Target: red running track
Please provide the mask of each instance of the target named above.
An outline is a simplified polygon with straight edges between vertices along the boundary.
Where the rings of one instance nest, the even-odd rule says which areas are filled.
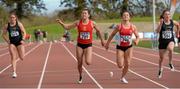
[[[34,43],[26,46],[26,53],[25,60],[23,61],[18,60],[17,71],[18,77],[14,79],[11,77],[11,73],[10,56],[8,52],[7,46],[2,46],[0,52],[0,88],[39,88],[37,89],[44,88],[102,88],[159,88],[180,88],[180,78],[178,78],[180,74],[180,55],[175,53],[173,59],[176,71],[172,72],[167,65],[169,60],[164,60],[164,66],[163,77],[160,79],[157,78],[158,66],[158,52],[153,50],[141,48],[134,48],[133,57],[130,69],[126,77],[129,82],[128,84],[123,84],[120,82],[121,70],[116,65],[115,48],[112,46],[108,52],[98,44],[93,44],[93,61],[92,65],[88,66],[84,63],[83,68],[83,83],[78,85],[77,80],[78,79],[77,62],[75,56],[75,46],[70,43],[60,42],[57,43],[48,43],[38,44]],[[110,77],[111,70],[114,74],[113,77]]]

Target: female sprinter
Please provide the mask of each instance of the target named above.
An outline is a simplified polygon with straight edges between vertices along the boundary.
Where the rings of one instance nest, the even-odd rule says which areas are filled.
[[[121,16],[122,18],[122,22],[118,25],[117,26],[113,32],[111,34],[105,46],[106,49],[110,48],[109,47],[109,45],[112,39],[117,32],[119,32],[120,38],[117,46],[116,47],[117,51],[116,49],[117,64],[119,68],[122,68],[122,72],[121,81],[123,83],[127,83],[129,82],[125,79],[125,75],[127,74],[129,68],[132,55],[133,48],[132,41],[132,34],[134,34],[136,38],[134,41],[134,44],[137,45],[139,41],[139,37],[138,32],[136,26],[131,23],[130,20],[130,13],[128,11],[124,11],[126,12],[123,12]]]
[[[12,68],[13,70],[12,77],[15,78],[17,77],[16,70],[16,63],[17,59],[16,55],[17,53],[22,61],[24,58],[24,54],[25,50],[23,45],[24,43],[23,39],[25,39],[26,32],[25,31],[24,27],[17,19],[17,17],[15,13],[11,13],[10,15],[8,24],[5,25],[3,31],[2,35],[4,39],[8,44],[9,46],[9,50],[11,57]],[[8,32],[9,36],[8,38],[7,34]]]
[[[78,36],[76,50],[76,55],[78,62],[78,66],[79,78],[78,83],[82,83],[82,68],[83,60],[83,56],[85,56],[85,61],[87,65],[90,65],[92,61],[92,37],[93,29],[95,29],[100,38],[102,46],[104,46],[104,43],[102,37],[100,33],[100,31],[97,27],[94,21],[90,20],[89,17],[90,17],[89,10],[87,9],[83,9],[81,13],[81,19],[78,21],[76,21],[72,24],[68,25],[64,23],[59,19],[57,19],[57,21],[61,26],[62,24],[63,28],[69,30],[73,28],[77,27],[78,31]]]
[[[175,21],[172,20],[170,15],[170,11],[168,10],[164,10],[162,14],[163,18],[162,20],[161,18],[159,24],[157,28],[157,33],[159,33],[159,58],[160,56],[159,65],[158,78],[161,78],[162,76],[162,70],[163,72],[162,64],[165,57],[165,55],[168,51],[169,52],[169,56],[168,54],[169,60],[169,66],[172,72],[173,70],[174,72],[174,67],[172,61],[172,57],[174,46],[175,41],[174,40],[175,37],[173,33],[174,29],[173,31],[174,24],[177,28],[178,30],[179,28],[179,23]]]

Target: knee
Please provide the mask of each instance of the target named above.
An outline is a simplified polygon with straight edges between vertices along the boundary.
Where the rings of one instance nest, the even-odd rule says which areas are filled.
[[[90,61],[86,61],[87,66],[88,65],[91,65],[93,63]]]
[[[122,64],[118,63],[117,66],[118,64],[118,68],[120,68],[120,69],[124,67]]]

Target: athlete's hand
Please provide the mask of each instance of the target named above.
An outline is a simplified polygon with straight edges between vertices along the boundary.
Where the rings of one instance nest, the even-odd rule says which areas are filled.
[[[160,25],[162,25],[164,20],[165,19],[160,19]]]
[[[21,40],[20,42],[21,44],[25,44],[24,40]]]
[[[62,22],[62,20],[60,19],[56,19],[57,22],[61,24]]]
[[[138,45],[139,41],[140,40],[135,39],[137,40],[134,40],[134,44],[137,45]]]

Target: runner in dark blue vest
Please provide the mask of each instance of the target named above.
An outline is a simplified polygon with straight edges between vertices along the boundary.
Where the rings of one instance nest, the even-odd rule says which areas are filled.
[[[2,35],[4,39],[8,44],[9,45],[9,49],[11,57],[12,68],[13,70],[12,77],[15,78],[17,77],[16,70],[16,61],[17,59],[16,54],[18,54],[20,59],[23,60],[24,58],[24,54],[25,50],[23,45],[24,43],[23,39],[25,39],[26,32],[25,31],[24,27],[17,19],[17,17],[15,13],[11,13],[9,19],[9,23],[5,25],[4,30],[3,28],[3,33]],[[9,36],[7,34],[8,32]]]
[[[162,69],[162,63],[165,57],[165,55],[168,51],[169,52],[168,57],[169,55],[169,66],[172,72],[173,70],[174,72],[174,67],[172,63],[172,56],[175,42],[174,39],[175,37],[173,31],[174,33],[174,31],[173,27],[176,26],[177,28],[178,29],[179,29],[179,25],[178,22],[175,21],[171,19],[170,12],[169,10],[164,10],[162,14],[162,18],[161,18],[157,29],[157,33],[159,33],[159,54],[160,58],[159,63],[159,67],[158,78],[161,78],[162,76],[163,67]]]

